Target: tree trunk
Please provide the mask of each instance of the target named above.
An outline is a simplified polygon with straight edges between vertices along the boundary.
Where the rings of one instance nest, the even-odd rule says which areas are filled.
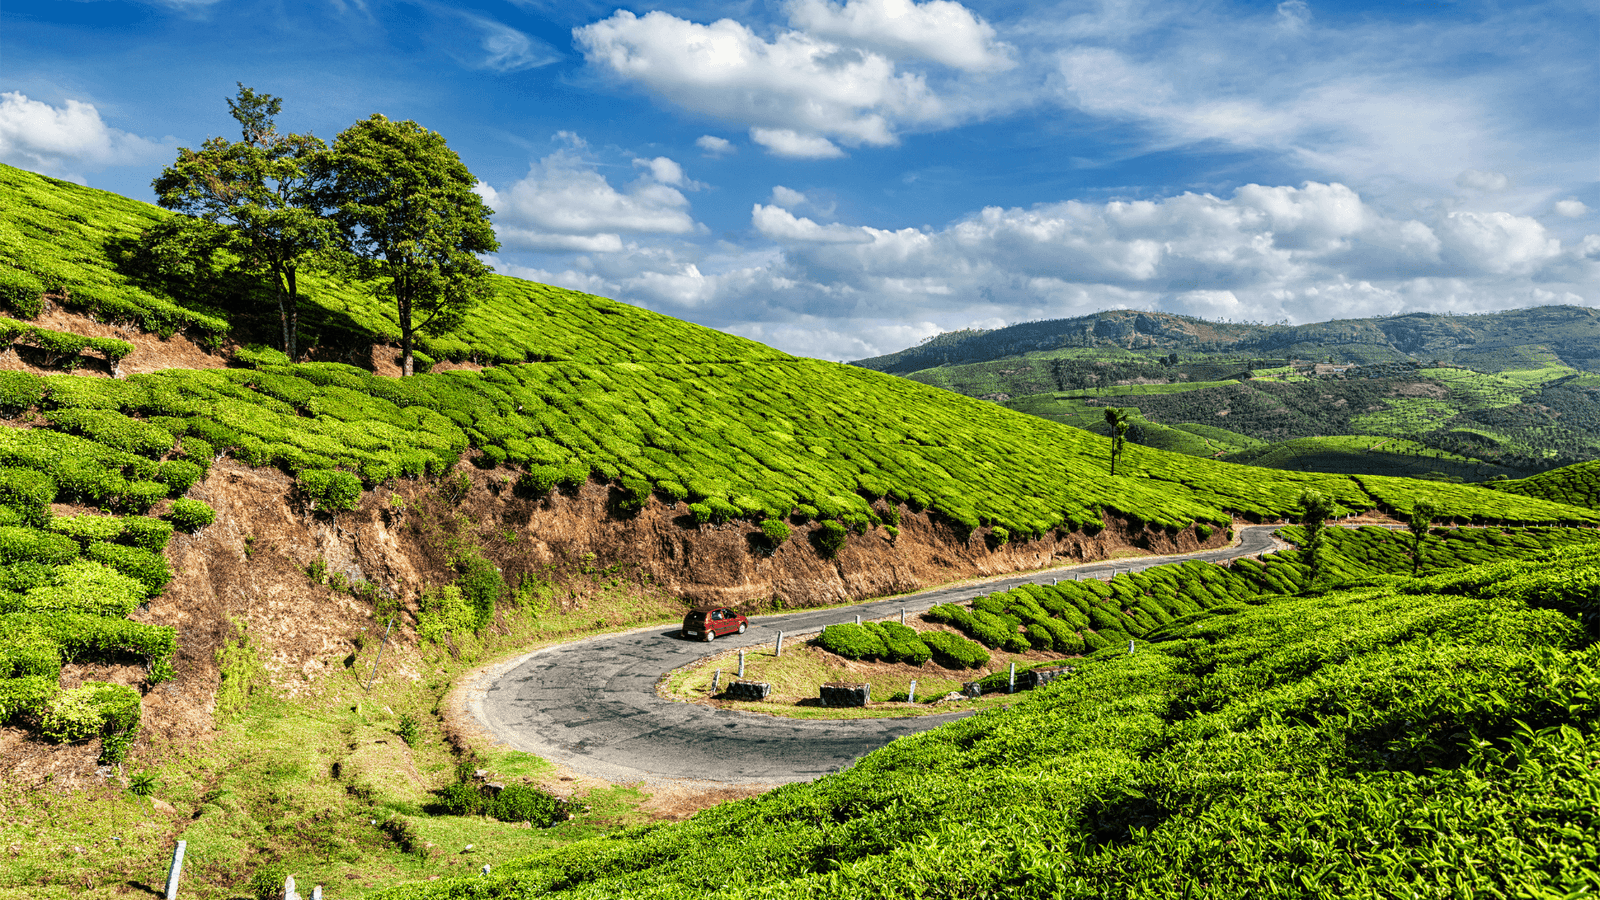
[[[291,363],[297,360],[298,324],[298,301],[296,271],[294,267],[288,267],[287,272],[288,295],[287,300],[288,307],[287,314],[287,353],[290,358]]]
[[[402,377],[408,377],[414,374],[413,347],[413,329],[412,324],[410,298],[403,295],[397,297],[398,305],[399,323],[402,334],[402,350],[403,356]]]

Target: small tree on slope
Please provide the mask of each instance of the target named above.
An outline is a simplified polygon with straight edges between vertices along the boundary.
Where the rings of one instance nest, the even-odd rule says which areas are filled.
[[[395,301],[402,344],[404,376],[413,375],[415,333],[440,334],[459,326],[479,296],[487,290],[488,269],[475,254],[499,249],[488,219],[492,212],[473,189],[477,182],[442,136],[411,121],[394,122],[376,114],[343,131],[335,140],[329,160],[333,179],[325,196],[348,250],[355,256],[362,276],[376,280],[376,290]]]
[[[1437,515],[1437,508],[1428,501],[1416,501],[1408,518],[1408,528],[1413,538],[1413,576],[1419,573],[1424,543],[1429,535],[1431,527]]]
[[[1119,408],[1106,408],[1105,413],[1105,421],[1112,431],[1111,440],[1110,475],[1115,476],[1116,472],[1116,464],[1123,452],[1127,433],[1130,426],[1128,419],[1128,410]]]
[[[335,235],[334,224],[320,215],[315,199],[326,173],[322,163],[327,145],[313,135],[279,135],[274,120],[282,106],[281,98],[259,93],[240,84],[237,98],[227,100],[231,115],[241,125],[241,141],[211,138],[197,151],[180,147],[177,161],[152,182],[160,206],[187,214],[214,228],[222,226],[217,243],[237,254],[244,271],[269,275],[278,305],[285,353],[295,358],[298,328],[297,276],[301,267],[332,246]]]
[[[1322,542],[1327,520],[1333,512],[1333,502],[1318,491],[1308,490],[1301,494],[1298,501],[1301,513],[1301,522],[1307,534],[1306,550],[1311,571],[1311,584],[1315,584],[1320,580],[1322,572]]]

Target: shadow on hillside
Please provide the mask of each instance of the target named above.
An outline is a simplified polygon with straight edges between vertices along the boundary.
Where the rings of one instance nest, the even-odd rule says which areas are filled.
[[[282,349],[282,326],[276,301],[266,277],[213,266],[194,255],[175,261],[172,256],[159,257],[149,252],[138,237],[115,236],[107,239],[103,248],[114,270],[128,278],[134,286],[190,310],[224,317],[230,324],[229,338],[241,345],[258,344]],[[303,295],[300,299],[298,341],[300,361],[338,361],[372,371],[377,335],[342,310],[328,308]]]

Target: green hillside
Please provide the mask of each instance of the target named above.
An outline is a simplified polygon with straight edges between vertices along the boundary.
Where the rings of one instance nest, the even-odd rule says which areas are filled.
[[[625,832],[527,856],[484,877],[410,885],[381,895],[392,900],[432,898],[1003,897],[1007,898],[1409,896],[1568,897],[1600,892],[1595,843],[1600,775],[1600,655],[1596,651],[1595,587],[1600,584],[1600,552],[1572,548],[1536,562],[1501,563],[1423,579],[1386,579],[1300,596],[1255,595],[1209,613],[1180,615],[1148,633],[1135,653],[1112,649],[1078,662],[1072,674],[998,709],[894,742],[836,775],[701,812],[686,823]]]
[[[0,304],[27,318],[37,314],[38,295],[44,291],[66,308],[90,314],[102,321],[126,321],[155,334],[185,333],[204,345],[220,346],[223,341],[275,343],[278,325],[275,310],[257,282],[215,273],[155,274],[134,247],[141,231],[173,214],[151,204],[0,165]],[[668,362],[781,359],[787,355],[751,341],[654,315],[629,305],[518,279],[494,276],[493,291],[456,333],[421,338],[420,349],[433,358],[486,363],[548,360],[621,362],[631,360]],[[320,358],[344,359],[371,346],[400,340],[395,310],[360,283],[314,271],[301,276],[303,345],[316,348]]]
[[[1492,482],[1486,485],[1494,489],[1571,505],[1600,509],[1600,460],[1549,471],[1526,479]]]

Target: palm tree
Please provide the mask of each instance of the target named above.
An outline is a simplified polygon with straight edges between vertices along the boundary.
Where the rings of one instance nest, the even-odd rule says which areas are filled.
[[[1111,408],[1107,407],[1104,413],[1106,423],[1112,430],[1111,440],[1110,475],[1115,476],[1116,472],[1116,463],[1123,451],[1126,434],[1129,428],[1128,415],[1128,410],[1120,408]]]

